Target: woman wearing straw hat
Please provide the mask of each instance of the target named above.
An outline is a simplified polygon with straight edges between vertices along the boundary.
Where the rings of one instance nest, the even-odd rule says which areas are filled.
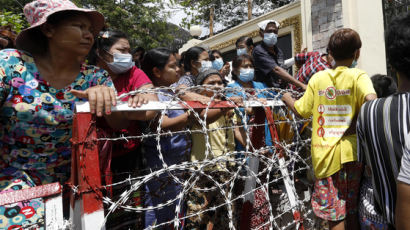
[[[0,50],[0,192],[15,190],[53,182],[63,183],[67,181],[70,172],[71,146],[70,142],[74,103],[80,100],[90,100],[90,111],[98,116],[105,116],[111,125],[115,125],[116,121],[122,121],[115,117],[121,114],[110,115],[111,106],[116,104],[116,94],[111,80],[106,71],[83,63],[93,44],[94,39],[104,24],[104,16],[97,11],[79,8],[67,0],[36,0],[24,6],[24,13],[31,26],[20,33],[16,40],[17,50],[11,49]],[[36,211],[44,206],[37,200],[31,200],[29,204],[20,205],[21,208],[28,206],[33,207],[38,216],[31,217],[17,218],[20,222],[13,225],[22,225],[29,222],[41,221],[43,217]],[[20,212],[6,213],[0,207],[0,218],[12,220]]]

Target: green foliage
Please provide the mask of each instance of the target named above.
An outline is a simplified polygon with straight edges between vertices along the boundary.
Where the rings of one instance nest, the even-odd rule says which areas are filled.
[[[184,10],[187,15],[187,17],[183,18],[182,23],[181,21],[181,26],[190,28],[189,27],[192,25],[196,25],[203,24],[208,25],[209,21],[210,14],[210,10],[213,6],[216,10],[221,8],[221,1],[211,0],[176,0],[172,2],[175,4],[179,4],[184,7],[185,7],[185,10]]]
[[[185,8],[185,13],[189,16],[182,20],[181,26],[188,27],[191,25],[196,24],[209,25],[210,13],[210,9],[214,7],[214,22],[220,25],[225,29],[238,25],[247,20],[248,20],[247,14],[248,10],[247,4],[248,0],[173,0],[173,4],[179,4]],[[268,12],[278,7],[279,7],[287,4],[295,0],[252,0],[252,16],[256,17]]]
[[[9,11],[14,13],[15,14],[22,14],[24,5],[32,1],[33,0],[0,0],[1,10],[0,10],[1,12],[5,12]]]
[[[1,9],[0,10],[0,25],[10,25],[14,31],[18,33],[23,29],[29,26],[23,14],[23,9],[24,5],[32,1],[33,0],[0,0]]]
[[[163,12],[164,6],[163,1],[157,0],[137,0],[133,1],[127,0],[106,1],[96,0],[75,0],[74,2],[78,5],[83,7],[96,9],[104,15],[106,19],[106,24],[108,28],[122,31],[128,34],[130,42],[133,47],[137,46],[141,46],[147,49],[158,47],[170,47],[170,46],[174,39],[173,33],[175,33],[175,28],[168,26],[166,21],[167,17]]]
[[[96,9],[105,16],[107,27],[127,33],[132,46],[141,46],[147,49],[158,47],[178,48],[180,42],[175,43],[175,37],[179,41],[183,40],[182,43],[186,42],[185,37],[181,37],[180,29],[174,26],[170,26],[167,22],[168,15],[163,11],[164,7],[164,1],[160,0],[72,0],[76,5],[80,7]],[[24,5],[33,0],[0,0],[1,9],[0,14],[11,12],[11,15],[18,15],[7,21],[12,23],[17,24],[15,28],[17,32],[28,25],[25,19],[22,15]],[[3,23],[3,19],[0,22]]]
[[[21,14],[16,14],[12,12],[7,11],[5,12],[0,12],[0,26],[4,26],[8,25],[11,26],[12,30],[18,33],[23,29],[28,26],[27,22],[24,20],[24,16]]]

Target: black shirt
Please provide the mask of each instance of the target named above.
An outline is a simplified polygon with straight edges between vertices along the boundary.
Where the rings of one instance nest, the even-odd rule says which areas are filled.
[[[286,86],[285,82],[277,75],[272,70],[277,66],[281,67],[284,63],[284,56],[282,51],[275,45],[274,48],[275,54],[270,53],[267,46],[262,42],[261,44],[257,45],[254,49],[252,54],[254,59],[256,81],[263,82],[270,87],[285,88]]]

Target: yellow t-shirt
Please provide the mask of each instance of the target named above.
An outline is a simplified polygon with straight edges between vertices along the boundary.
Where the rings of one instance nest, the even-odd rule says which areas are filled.
[[[234,131],[232,128],[224,129],[218,129],[216,128],[230,127],[233,125],[236,119],[234,118],[230,118],[227,116],[221,116],[219,119],[207,125],[207,133],[209,138],[210,150],[207,157],[205,156],[206,144],[205,135],[201,133],[192,133],[192,140],[191,161],[201,161],[205,159],[210,160],[223,155],[227,153],[231,153],[235,150]],[[221,170],[225,168],[226,165],[226,161],[222,161],[216,164],[216,168]],[[198,125],[194,125],[192,130],[202,130],[202,126]],[[231,165],[233,159],[234,159],[233,155],[230,155],[229,160]],[[215,168],[214,166],[209,168]]]
[[[331,176],[342,168],[342,164],[357,160],[357,156],[356,135],[344,136],[345,132],[351,124],[352,120],[360,110],[361,105],[365,102],[365,97],[370,94],[376,94],[369,76],[365,72],[356,68],[338,67],[335,69],[330,69],[316,73],[309,81],[307,89],[302,98],[295,102],[295,108],[300,115],[307,118],[313,115],[312,124],[312,136],[311,149],[312,159],[315,175],[319,179]]]

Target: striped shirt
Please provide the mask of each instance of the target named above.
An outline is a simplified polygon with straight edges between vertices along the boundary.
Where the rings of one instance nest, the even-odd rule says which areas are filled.
[[[390,224],[394,224],[394,217],[396,197],[396,179],[399,173],[402,155],[405,151],[405,141],[410,129],[410,93],[399,93],[386,98],[379,99],[365,103],[362,107],[358,119],[357,126],[358,148],[358,157],[360,161],[370,167],[371,171],[372,183],[374,190],[375,207],[380,214],[383,215]]]
[[[410,133],[408,133],[406,139],[406,149],[404,153],[401,161],[401,165],[400,172],[397,179],[399,181],[410,185]]]

